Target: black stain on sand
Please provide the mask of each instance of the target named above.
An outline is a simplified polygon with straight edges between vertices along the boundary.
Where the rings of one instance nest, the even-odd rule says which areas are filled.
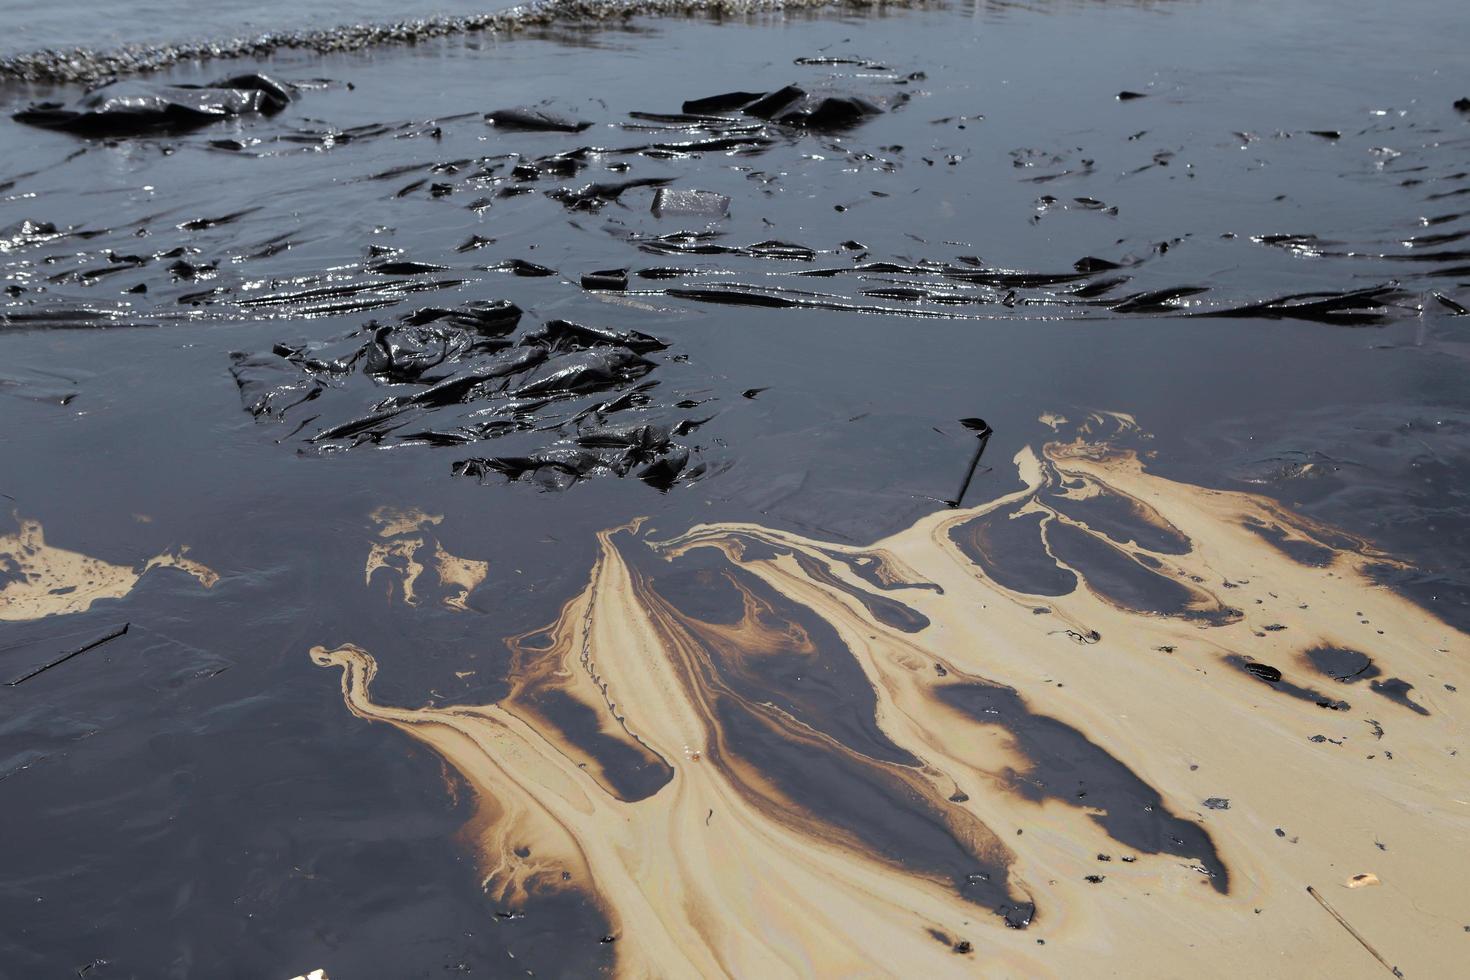
[[[877,694],[835,628],[811,610],[785,597],[757,576],[727,562],[709,549],[695,549],[652,571],[645,581],[647,589],[676,613],[685,629],[699,640],[715,685],[743,703],[768,706],[868,759],[907,766],[917,766],[920,760],[890,739],[877,724]]]
[[[1229,892],[1229,873],[1208,832],[1199,825],[1168,812],[1160,794],[1123,763],[1071,726],[1051,717],[1034,712],[1013,688],[977,680],[938,685],[934,690],[939,700],[983,724],[1003,726],[1031,765],[1025,771],[1007,770],[1004,774],[1009,790],[1033,802],[1055,801],[1091,811],[1089,815],[1111,838],[1133,849],[1152,854],[1164,853],[1198,861],[1213,887],[1222,894]]]
[[[1223,659],[1225,663],[1257,679],[1277,693],[1332,710],[1350,710],[1349,702],[1328,696],[1314,689],[1300,686],[1284,679],[1282,671],[1274,666],[1258,662],[1237,654],[1228,654]]]
[[[997,584],[1012,591],[1041,596],[1060,596],[1069,594],[1076,588],[1077,578],[1071,570],[1061,567],[1047,551],[1041,530],[1046,515],[1036,511],[1021,513],[1024,503],[1019,503],[989,511],[950,530],[950,538],[963,554]]]
[[[1323,646],[1310,649],[1303,655],[1314,670],[1338,682],[1350,684],[1380,676],[1381,672],[1368,655],[1355,650],[1344,648]]]
[[[604,729],[604,717],[600,712],[558,689],[551,688],[537,691],[526,698],[541,718],[554,725],[565,739],[596,759],[612,792],[620,801],[633,802],[652,797],[672,779],[673,769],[655,754],[607,733]]]
[[[652,611],[690,641],[674,644],[696,652],[691,667],[713,731],[704,761],[721,767],[747,797],[776,819],[796,823],[811,831],[860,848],[891,864],[951,885],[967,900],[1009,916],[1022,907],[1029,923],[1035,905],[1008,884],[1009,853],[973,815],[933,792],[921,760],[888,739],[877,723],[877,694],[834,628],[811,610],[781,595],[759,578],[706,549],[695,549],[646,574],[635,570],[636,590],[647,598]]]
[[[1383,672],[1368,655],[1353,649],[1329,646],[1319,646],[1307,650],[1303,656],[1314,670],[1340,683],[1354,684],[1368,679],[1371,691],[1419,714],[1427,716],[1430,712],[1408,696],[1414,685],[1398,677],[1394,677],[1378,680]]]

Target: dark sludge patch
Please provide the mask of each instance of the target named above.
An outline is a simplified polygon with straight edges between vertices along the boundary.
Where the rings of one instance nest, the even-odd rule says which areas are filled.
[[[693,620],[709,626],[737,628],[744,622],[748,614],[747,595],[736,583],[733,566],[718,553],[710,549],[693,549],[672,560],[678,575],[683,577],[684,581],[677,581],[662,569],[652,568],[649,581],[684,620]],[[745,555],[741,560],[758,560],[755,556]]]
[[[726,93],[684,101],[681,108],[685,114],[703,114],[728,112],[742,108],[764,97],[768,93],[758,92],[733,91]]]
[[[987,266],[971,255],[950,260],[868,261],[845,266],[804,269],[793,275],[824,278],[854,277],[878,282],[875,287],[860,288],[855,295],[805,293],[794,290],[730,283],[704,287],[684,284],[665,291],[668,295],[700,302],[772,307],[841,310],[961,319],[978,315],[953,311],[953,307],[999,305],[1009,309],[1021,306],[1069,307],[1079,311],[1105,310],[1122,316],[1151,314],[1306,320],[1342,325],[1372,325],[1388,321],[1402,295],[1394,284],[1335,293],[1294,294],[1238,306],[1199,306],[1190,300],[1210,289],[1188,284],[1102,299],[1130,278],[1113,274],[1125,264],[1140,264],[1136,258],[1122,263],[1087,255],[1066,272],[1036,272]],[[658,253],[814,258],[817,253],[762,254],[759,247],[723,244],[717,231],[682,231],[660,236],[632,236],[642,250]],[[679,278],[678,270],[659,270],[659,278]],[[1082,197],[1080,207],[1101,203]],[[707,274],[710,270],[689,270],[682,275]],[[874,305],[875,300],[900,306]]]
[[[521,695],[519,704],[535,711],[539,719],[557,730],[567,741],[597,761],[602,775],[618,799],[628,802],[635,802],[653,796],[669,782],[673,775],[673,768],[657,755],[609,734],[602,729],[602,719],[597,711],[556,688],[545,688]]]
[[[675,561],[674,568],[633,569],[636,590],[677,648],[690,653],[685,669],[715,731],[704,760],[718,767],[743,796],[773,819],[811,835],[858,850],[910,873],[949,883],[967,900],[1003,911],[1030,904],[1027,897],[1013,894],[1008,885],[1009,852],[994,834],[967,811],[940,798],[910,755],[888,741],[875,724],[876,698],[860,668],[843,647],[834,629],[808,610],[785,599],[753,575],[723,563],[718,552],[701,557],[702,566],[725,570],[745,609],[739,625],[723,626],[692,619],[677,607],[690,588],[688,555]]]
[[[613,388],[641,378],[654,369],[655,364],[626,346],[608,344],[555,353],[534,366],[526,377],[509,389],[515,397],[526,398]]]
[[[123,310],[104,310],[82,307],[70,307],[50,309],[0,310],[0,325],[8,329],[27,330],[114,329],[157,327],[157,323],[131,317]]]
[[[1017,903],[1000,905],[995,912],[1002,917],[1007,928],[1018,929],[1026,929],[1034,921],[1036,914],[1036,905],[1032,902],[1021,902]]]
[[[453,463],[450,471],[458,476],[474,477],[484,484],[491,475],[497,474],[509,482],[527,482],[543,490],[557,491],[568,489],[585,479],[603,476],[625,477],[634,471],[640,479],[657,489],[668,490],[688,464],[688,450],[673,447],[666,438],[659,438],[652,450],[638,445],[617,448],[589,448],[585,446],[554,447],[524,456],[502,456],[464,459]],[[657,456],[650,462],[645,462],[651,456]]]
[[[822,310],[934,319],[971,319],[971,315],[942,310],[905,308],[851,302],[818,294],[781,292],[775,290],[763,291],[756,287],[734,284],[730,286],[710,288],[678,287],[663,290],[664,295],[699,302],[727,305],[790,309]]]
[[[648,486],[662,493],[667,493],[686,476],[686,472],[692,479],[704,476],[705,470],[696,471],[689,467],[690,452],[679,447],[640,469],[637,474],[638,478]]]
[[[731,245],[718,242],[714,232],[679,231],[660,235],[633,239],[640,250],[653,254],[690,255],[732,255],[758,258],[809,261],[815,258],[817,250],[802,244],[776,240],[765,240],[746,245]],[[694,275],[698,270],[667,270],[678,275]],[[660,278],[656,275],[644,275],[645,278]]]
[[[178,224],[177,227],[181,230],[191,231],[204,230],[234,223],[240,219],[261,210],[260,206],[255,206],[215,217],[204,217],[187,220]]]
[[[306,445],[322,453],[398,444],[456,448],[491,439],[507,443],[506,454],[457,460],[450,472],[483,480],[493,477],[534,483],[544,489],[564,489],[588,477],[635,475],[662,491],[703,471],[691,463],[691,450],[675,441],[708,420],[675,416],[679,405],[660,405],[658,381],[645,378],[663,363],[649,358],[669,345],[645,333],[556,320],[521,330],[521,310],[505,301],[479,301],[455,308],[424,307],[387,324],[373,322],[333,340],[280,343],[267,353],[232,355],[232,371],[245,409],[261,421],[293,421],[299,407],[311,401],[312,417],[297,424]]]
[[[582,120],[575,120],[546,110],[535,108],[516,107],[495,110],[486,114],[484,118],[498,129],[511,131],[579,133],[590,127],[593,123]]]
[[[669,345],[656,337],[639,331],[611,329],[554,318],[535,330],[527,332],[522,339],[522,343],[534,343],[558,352],[575,351],[598,345],[605,345],[621,347],[639,354],[647,354],[667,349]]]
[[[999,268],[947,266],[941,272],[945,279],[1001,289],[1029,289],[1068,284],[1096,275],[1096,270],[1091,268],[1076,269],[1066,273],[1040,273]]]
[[[555,276],[558,272],[548,267],[518,258],[512,258],[493,266],[488,267],[490,271],[502,271],[518,277],[527,278],[543,278]]]
[[[671,182],[673,178],[655,177],[647,177],[616,181],[593,182],[578,188],[561,187],[547,192],[546,196],[563,204],[571,211],[597,211],[606,205],[620,200],[627,191],[644,187],[661,187]]]
[[[237,116],[278,113],[293,101],[289,89],[268,76],[253,74],[223,79],[205,86],[183,85],[148,85],[134,81],[116,81],[91,90],[71,108],[59,103],[38,103],[16,113],[14,119],[25,124],[92,137],[121,137],[184,132]]]
[[[1393,677],[1381,682],[1375,680],[1370,682],[1370,689],[1374,692],[1423,716],[1427,716],[1431,713],[1421,705],[1409,698],[1409,692],[1413,689],[1413,685],[1399,678]]]
[[[1382,671],[1367,654],[1348,648],[1328,646],[1318,646],[1307,650],[1301,656],[1317,672],[1340,683],[1354,684],[1364,680],[1370,681],[1370,690],[1421,715],[1428,715],[1429,711],[1408,696],[1414,685],[1395,677],[1379,681]]]
[[[1412,236],[1401,241],[1406,247],[1419,248],[1435,247],[1461,241],[1470,237],[1470,231],[1450,232]]]
[[[1369,656],[1358,651],[1339,647],[1320,646],[1307,650],[1304,655],[1309,665],[1319,673],[1341,683],[1353,684],[1363,680],[1377,678],[1382,673]]]
[[[318,286],[307,285],[310,281],[325,282],[325,276],[314,276],[299,284],[304,287],[238,296],[232,287],[223,286],[181,295],[176,300],[182,305],[215,305],[228,304],[253,313],[286,315],[303,318],[315,318],[371,311],[393,306],[418,293],[458,287],[466,282],[462,279],[419,279],[376,276],[369,280]]]
[[[963,899],[1005,915],[1016,906],[1029,906],[1025,896],[1012,892],[1008,883],[1009,856],[999,852],[983,853],[971,840],[992,837],[967,811],[930,800],[899,775],[903,770],[848,753],[833,753],[828,746],[793,729],[768,708],[743,703],[729,696],[715,696],[714,714],[723,738],[722,749],[746,763],[777,789],[781,798],[764,797],[763,804],[777,820],[819,824],[815,832],[823,835],[822,824],[831,827],[877,858],[902,869],[949,883]],[[731,767],[731,779],[749,794],[763,794],[763,789],[744,780],[737,765]],[[963,830],[974,824],[973,836]]]
[[[1042,533],[1042,525],[1047,516],[1039,512],[1020,513],[1026,504],[1017,503],[985,513],[950,529],[950,538],[965,556],[990,578],[1006,589],[1031,595],[1058,596],[1070,594],[1077,587],[1077,577],[1072,571],[1059,565],[1047,550]]]
[[[1045,541],[1052,554],[1070,568],[1079,570],[1088,588],[1112,604],[1131,611],[1220,625],[1238,621],[1242,615],[1240,610],[1225,606],[1209,594],[1195,590],[1181,580],[1152,569],[1136,555],[1117,547],[1079,527],[1054,519],[1045,524]]]
[[[1282,672],[1276,667],[1259,662],[1249,661],[1241,665],[1245,671],[1263,681],[1274,684],[1282,680]]]
[[[785,126],[827,131],[842,130],[856,126],[871,117],[884,112],[883,108],[860,96],[838,94],[823,96],[805,96],[792,107],[778,116],[776,121]]]
[[[1322,568],[1330,566],[1336,560],[1336,553],[1330,548],[1313,540],[1292,537],[1287,530],[1277,524],[1269,524],[1252,519],[1247,519],[1242,526],[1256,534],[1290,559],[1304,566]]]
[[[1215,890],[1225,895],[1229,891],[1230,875],[1208,832],[1199,825],[1169,813],[1160,794],[1122,763],[1073,727],[1051,717],[1034,713],[1014,689],[977,680],[937,684],[933,690],[940,701],[982,724],[1004,727],[1031,765],[1024,773],[1008,769],[1003,775],[1009,789],[1031,802],[1055,801],[1083,809],[1103,811],[1088,815],[1117,842],[1144,853],[1173,855],[1198,862]]]
[[[1449,315],[1457,317],[1464,316],[1470,316],[1470,309],[1451,298],[1444,295],[1443,293],[1436,292],[1432,294],[1432,298],[1438,303],[1441,308],[1449,311]],[[1465,234],[1470,235],[1470,231]]]
[[[1115,303],[1110,307],[1113,312],[1126,314],[1145,313],[1175,313],[1185,308],[1184,300],[1208,291],[1208,287],[1176,287],[1134,294]]]
[[[1396,284],[1389,284],[1336,293],[1326,292],[1292,294],[1232,308],[1201,311],[1191,315],[1201,317],[1230,318],[1253,317],[1272,319],[1293,319],[1345,326],[1372,326],[1387,322],[1393,304],[1405,296]]]
[[[758,131],[742,132],[726,130],[729,135],[723,135],[676,141],[662,141],[640,149],[641,153],[652,158],[661,159],[675,158],[684,154],[737,150],[753,153],[772,145],[776,141]]]
[[[1427,263],[1438,263],[1463,262],[1470,258],[1470,250],[1444,250],[1433,252],[1414,252],[1406,254],[1395,253],[1380,255],[1375,257],[1387,261]]]
[[[501,702],[504,709],[531,723],[561,733],[565,745],[586,758],[577,760],[616,798],[628,802],[649,798],[667,784],[674,774],[671,764],[628,727],[616,699],[618,693],[609,689],[577,630],[563,631],[564,622],[506,640],[513,656],[509,677],[512,692]],[[571,693],[569,685],[576,673],[583,671],[598,689],[601,703],[589,703]]]
[[[1070,295],[1084,299],[1091,299],[1103,296],[1130,281],[1130,277],[1125,276],[1101,278],[1069,290]]]
[[[809,609],[780,594],[760,578],[728,562],[719,551],[698,547],[670,561],[649,567],[643,582],[688,633],[698,640],[717,686],[742,704],[774,711],[789,724],[825,737],[874,762],[916,767],[921,761],[891,740],[877,724],[877,694],[833,626]]]
[[[664,290],[665,295],[675,298],[708,303],[743,306],[752,306],[770,308],[791,308],[803,305],[800,301],[776,294],[729,288],[712,288],[676,287]]]
[[[75,234],[75,229],[59,228],[52,222],[23,219],[0,229],[0,246],[7,252],[56,241]],[[14,186],[15,180],[0,183],[0,194]]]
[[[584,289],[593,290],[622,291],[628,289],[628,271],[625,267],[620,269],[597,270],[581,274],[581,284]]]
[[[449,267],[443,265],[405,260],[379,262],[368,266],[367,271],[375,274],[389,276],[415,276],[444,270]]]
[[[1463,280],[1470,279],[1470,264],[1437,269],[1429,271],[1425,275],[1435,278],[1451,278]],[[1470,193],[1470,188],[1464,188],[1460,193]]]
[[[1276,667],[1256,662],[1237,654],[1229,654],[1222,658],[1225,663],[1259,680],[1277,693],[1316,705],[1323,708],[1341,711],[1350,710],[1350,703],[1328,696],[1314,689],[1299,686],[1283,679],[1282,672]]]
[[[1072,496],[1062,490],[1050,489],[1041,495],[1047,506],[1124,546],[1133,545],[1158,554],[1183,555],[1193,550],[1190,539],[1151,506],[1090,480],[1087,487],[1094,492],[1084,496]]]

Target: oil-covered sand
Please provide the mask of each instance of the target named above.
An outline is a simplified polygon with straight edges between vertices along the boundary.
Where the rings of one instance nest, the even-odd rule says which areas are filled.
[[[157,88],[264,72],[290,92],[284,109],[103,136],[39,129],[8,117],[38,100],[75,104],[80,89],[13,83],[0,91],[2,493],[13,522],[0,530],[0,915],[0,974],[114,976],[718,975],[1454,974],[1469,938],[1462,710],[1470,577],[1465,487],[1470,125],[1453,78],[1464,18],[1428,0],[1401,12],[1305,2],[1244,14],[1205,4],[1074,4],[845,12],[724,23],[666,19],[541,23],[337,55],[300,50],[175,67],[128,82]]]
[[[1092,416],[1074,438],[1017,454],[1023,489],[970,509],[939,511],[873,546],[845,546],[751,524],[700,525],[671,540],[649,541],[636,524],[604,532],[588,583],[547,628],[511,639],[513,690],[497,704],[399,708],[373,701],[374,656],[358,645],[312,649],[314,663],[343,668],[343,694],[354,715],[391,724],[443,754],[481,801],[469,832],[490,896],[509,908],[559,889],[591,895],[608,916],[620,975],[901,975],[914,971],[961,972],[956,955],[998,975],[1074,975],[1111,956],[1155,976],[1209,971],[1367,973],[1370,955],[1415,958],[1430,975],[1454,972],[1458,923],[1429,911],[1458,905],[1461,866],[1432,856],[1462,849],[1467,832],[1455,798],[1464,715],[1451,680],[1463,683],[1466,636],[1371,580],[1384,556],[1255,495],[1203,489],[1153,476],[1122,439],[1132,420]],[[1343,679],[1320,667],[1311,651],[1349,648],[1395,678],[1338,696]],[[1335,932],[1319,894],[1365,928],[1370,950]]]

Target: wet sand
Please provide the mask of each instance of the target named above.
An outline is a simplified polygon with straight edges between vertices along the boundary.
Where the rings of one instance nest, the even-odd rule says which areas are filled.
[[[1157,975],[1449,975],[1467,935],[1459,700],[1470,611],[1470,403],[1464,388],[1467,115],[1455,108],[1459,12],[1430,0],[1403,11],[1303,1],[1247,16],[1208,4],[1065,3],[532,25],[513,38],[483,32],[334,54],[286,47],[265,58],[170,66],[139,84],[207,83],[258,70],[289,86],[289,105],[181,131],[95,138],[23,125],[10,115],[37,100],[77,101],[63,84],[0,85],[0,400],[6,415],[0,495],[0,798],[11,819],[0,845],[0,974],[127,976],[806,974]]]

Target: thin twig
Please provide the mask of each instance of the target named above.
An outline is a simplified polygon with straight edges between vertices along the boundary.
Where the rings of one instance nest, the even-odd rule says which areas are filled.
[[[1351,935],[1377,960],[1396,977],[1404,976],[1397,968],[1388,963],[1386,959],[1333,908],[1327,902],[1312,886],[1308,885],[1307,892]]]
[[[952,507],[958,507],[962,501],[973,477],[993,430],[984,420],[977,418],[961,419],[961,424],[966,428],[977,433],[977,445],[960,488],[955,498],[946,502]]]
[[[40,674],[100,645],[128,633],[129,624],[125,623],[106,634],[92,640],[84,645],[30,671],[6,683],[6,686],[14,687]]]

